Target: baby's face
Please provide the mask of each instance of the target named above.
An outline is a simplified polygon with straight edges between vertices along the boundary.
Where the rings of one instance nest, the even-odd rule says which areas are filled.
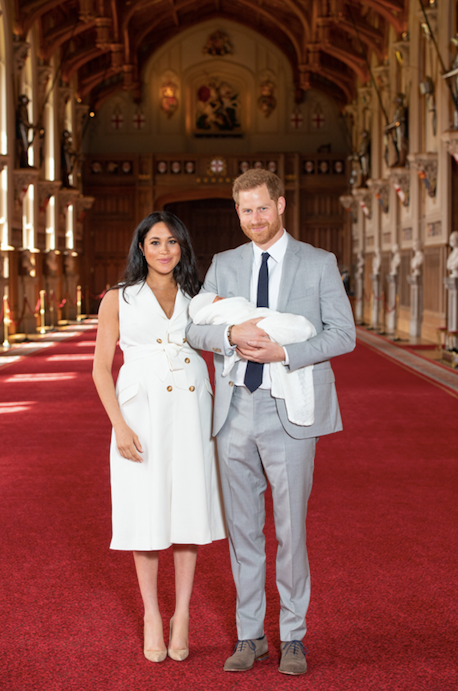
[[[225,298],[218,296],[217,295],[213,301],[213,303],[217,302],[221,300],[225,300],[223,299]]]

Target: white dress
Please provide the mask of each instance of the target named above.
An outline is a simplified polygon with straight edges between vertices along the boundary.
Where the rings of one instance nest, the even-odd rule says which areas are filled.
[[[205,544],[226,536],[218,471],[215,455],[215,443],[211,436],[212,392],[206,365],[199,353],[190,347],[185,338],[190,298],[178,290],[173,315],[169,320],[146,282],[126,289],[127,303],[119,289],[120,346],[124,356],[124,363],[119,372],[116,389],[119,404],[125,421],[138,436],[143,449],[141,464],[120,457],[113,432],[110,452],[111,472],[113,537],[110,548],[122,550],[162,550],[173,544]]]

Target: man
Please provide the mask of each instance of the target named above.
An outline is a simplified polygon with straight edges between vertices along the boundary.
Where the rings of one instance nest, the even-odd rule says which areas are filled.
[[[272,491],[276,534],[278,542],[276,574],[281,606],[280,619],[281,658],[279,671],[286,674],[303,674],[307,668],[302,640],[306,631],[305,618],[310,596],[310,584],[305,525],[307,502],[311,491],[316,441],[318,437],[342,429],[330,358],[354,349],[355,333],[351,309],[344,290],[334,255],[295,240],[283,230],[282,217],[285,207],[282,182],[277,176],[264,170],[252,169],[234,181],[233,194],[242,229],[251,242],[215,256],[202,289],[224,297],[241,296],[260,306],[306,316],[314,325],[318,334],[304,342],[282,347],[273,342],[256,325],[259,320],[251,320],[239,325],[190,325],[187,338],[193,347],[214,351],[216,390],[213,431],[217,438],[220,467],[228,530],[232,570],[237,590],[236,612],[238,641],[233,654],[224,665],[224,671],[244,671],[252,668],[255,661],[268,657],[268,647],[264,632],[265,599],[264,496],[268,478]],[[290,372],[314,364],[315,422],[308,427],[289,422],[283,398],[272,398],[269,363],[282,362]],[[235,351],[243,358],[232,371],[230,379],[222,377],[223,357]]]

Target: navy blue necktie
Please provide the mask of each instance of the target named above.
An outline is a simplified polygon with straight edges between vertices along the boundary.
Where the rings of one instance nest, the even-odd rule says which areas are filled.
[[[269,307],[268,282],[268,266],[267,262],[270,255],[266,251],[262,255],[262,263],[259,272],[257,294],[257,307]],[[264,364],[255,362],[249,361],[248,360],[244,381],[247,388],[252,392],[259,388],[262,382]]]

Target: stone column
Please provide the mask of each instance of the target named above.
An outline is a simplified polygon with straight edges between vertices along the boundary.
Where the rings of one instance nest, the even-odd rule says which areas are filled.
[[[415,337],[421,337],[422,314],[423,310],[423,295],[422,276],[412,274],[407,276],[407,281],[410,285],[411,303],[410,328],[410,336]]]
[[[387,275],[388,291],[386,317],[386,330],[388,334],[395,334],[396,330],[397,322],[396,297],[397,299],[397,275]]]
[[[458,277],[449,276],[449,277],[444,278],[444,284],[448,292],[447,328],[448,331],[458,331]],[[456,335],[448,339],[448,349],[458,349],[458,338]]]

